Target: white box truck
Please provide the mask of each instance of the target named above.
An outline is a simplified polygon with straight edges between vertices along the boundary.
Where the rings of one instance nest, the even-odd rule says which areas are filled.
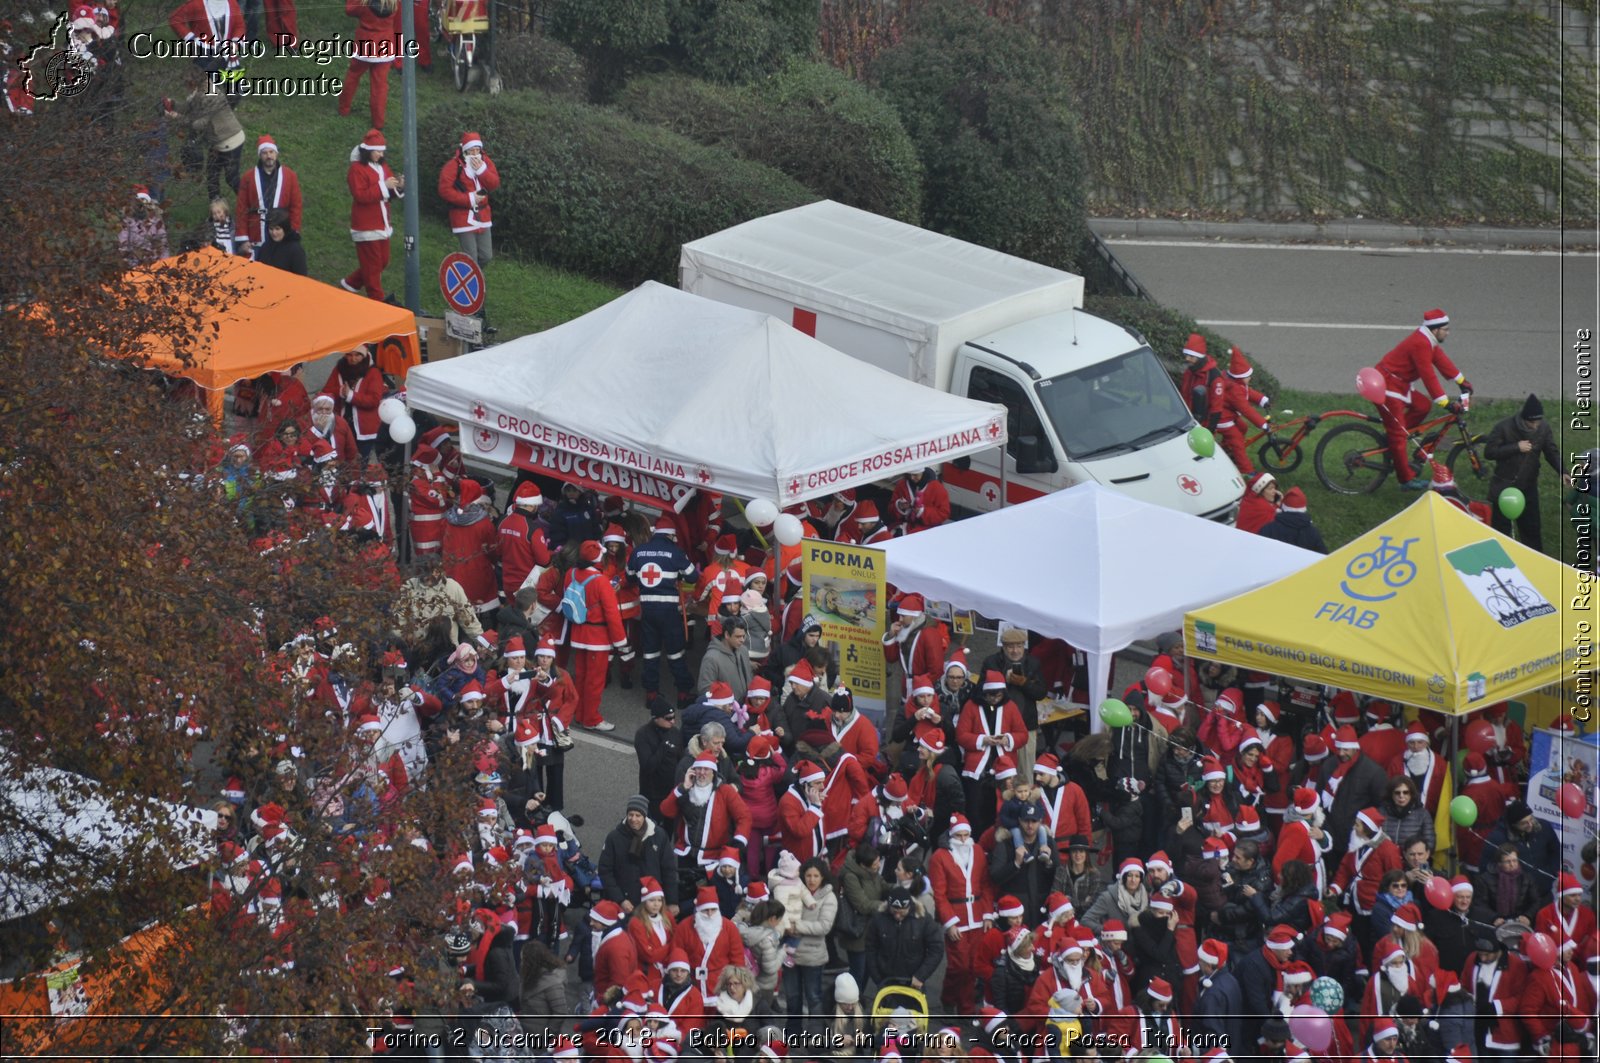
[[[1083,278],[834,202],[822,201],[747,222],[682,246],[679,285],[688,292],[770,314],[846,353],[926,386],[1006,406],[1010,433],[1002,471],[997,447],[941,469],[953,503],[975,511],[997,508],[1003,483],[1008,503],[1024,501],[1089,479],[1137,498],[1215,520],[1232,522],[1245,484],[1222,450],[1203,460],[1188,447],[1186,435],[1196,423],[1168,373],[1141,337],[1083,310]]]

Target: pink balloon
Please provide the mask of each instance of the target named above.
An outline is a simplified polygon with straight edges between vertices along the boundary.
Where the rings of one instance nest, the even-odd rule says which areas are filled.
[[[1322,1009],[1312,1005],[1302,1004],[1294,1006],[1288,1019],[1288,1024],[1291,1034],[1297,1042],[1313,1053],[1320,1053],[1327,1049],[1333,1038],[1333,1028],[1331,1019]]]
[[[1158,697],[1165,698],[1172,691],[1172,676],[1166,669],[1154,665],[1147,672],[1144,678],[1146,688]]]
[[[1534,966],[1542,970],[1551,970],[1556,963],[1557,951],[1553,939],[1545,933],[1536,932],[1526,936],[1523,941],[1523,951]]]
[[[1581,787],[1574,783],[1568,782],[1559,787],[1557,793],[1557,803],[1566,816],[1574,819],[1581,818],[1587,810],[1587,800]]]
[[[1443,875],[1435,874],[1427,882],[1424,890],[1427,901],[1439,910],[1446,910],[1450,908],[1454,899],[1452,884]]]
[[[1361,368],[1356,375],[1356,390],[1361,397],[1371,402],[1382,404],[1386,401],[1386,382],[1382,373],[1374,367]]]

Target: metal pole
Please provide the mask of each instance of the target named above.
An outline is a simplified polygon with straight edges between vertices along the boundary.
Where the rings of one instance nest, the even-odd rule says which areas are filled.
[[[404,199],[405,305],[415,314],[420,314],[420,198],[423,185],[418,173],[418,155],[416,121],[416,33],[414,0],[400,0],[402,12],[403,88],[403,159],[409,192]]]
[[[1007,482],[1007,473],[1006,462],[1007,452],[1005,444],[999,447],[999,470],[1000,474],[999,489],[999,503],[997,508],[1003,509],[1006,504]]]

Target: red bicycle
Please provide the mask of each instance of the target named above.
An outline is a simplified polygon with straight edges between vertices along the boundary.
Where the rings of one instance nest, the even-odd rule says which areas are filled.
[[[1374,423],[1377,419],[1368,414],[1349,410],[1334,410],[1319,414],[1306,415],[1279,423],[1270,424],[1252,435],[1247,432],[1245,444],[1247,449],[1261,444],[1256,453],[1262,466],[1275,474],[1289,474],[1299,467],[1304,457],[1301,445],[1320,424],[1326,421],[1351,418]],[[1294,410],[1283,410],[1284,415],[1292,415]]]

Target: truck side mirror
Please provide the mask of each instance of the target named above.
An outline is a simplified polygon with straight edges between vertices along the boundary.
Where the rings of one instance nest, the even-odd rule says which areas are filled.
[[[1019,474],[1034,474],[1055,472],[1058,464],[1053,453],[1044,445],[1039,436],[1030,434],[1017,437],[1017,448],[1015,456],[1016,470]]]

